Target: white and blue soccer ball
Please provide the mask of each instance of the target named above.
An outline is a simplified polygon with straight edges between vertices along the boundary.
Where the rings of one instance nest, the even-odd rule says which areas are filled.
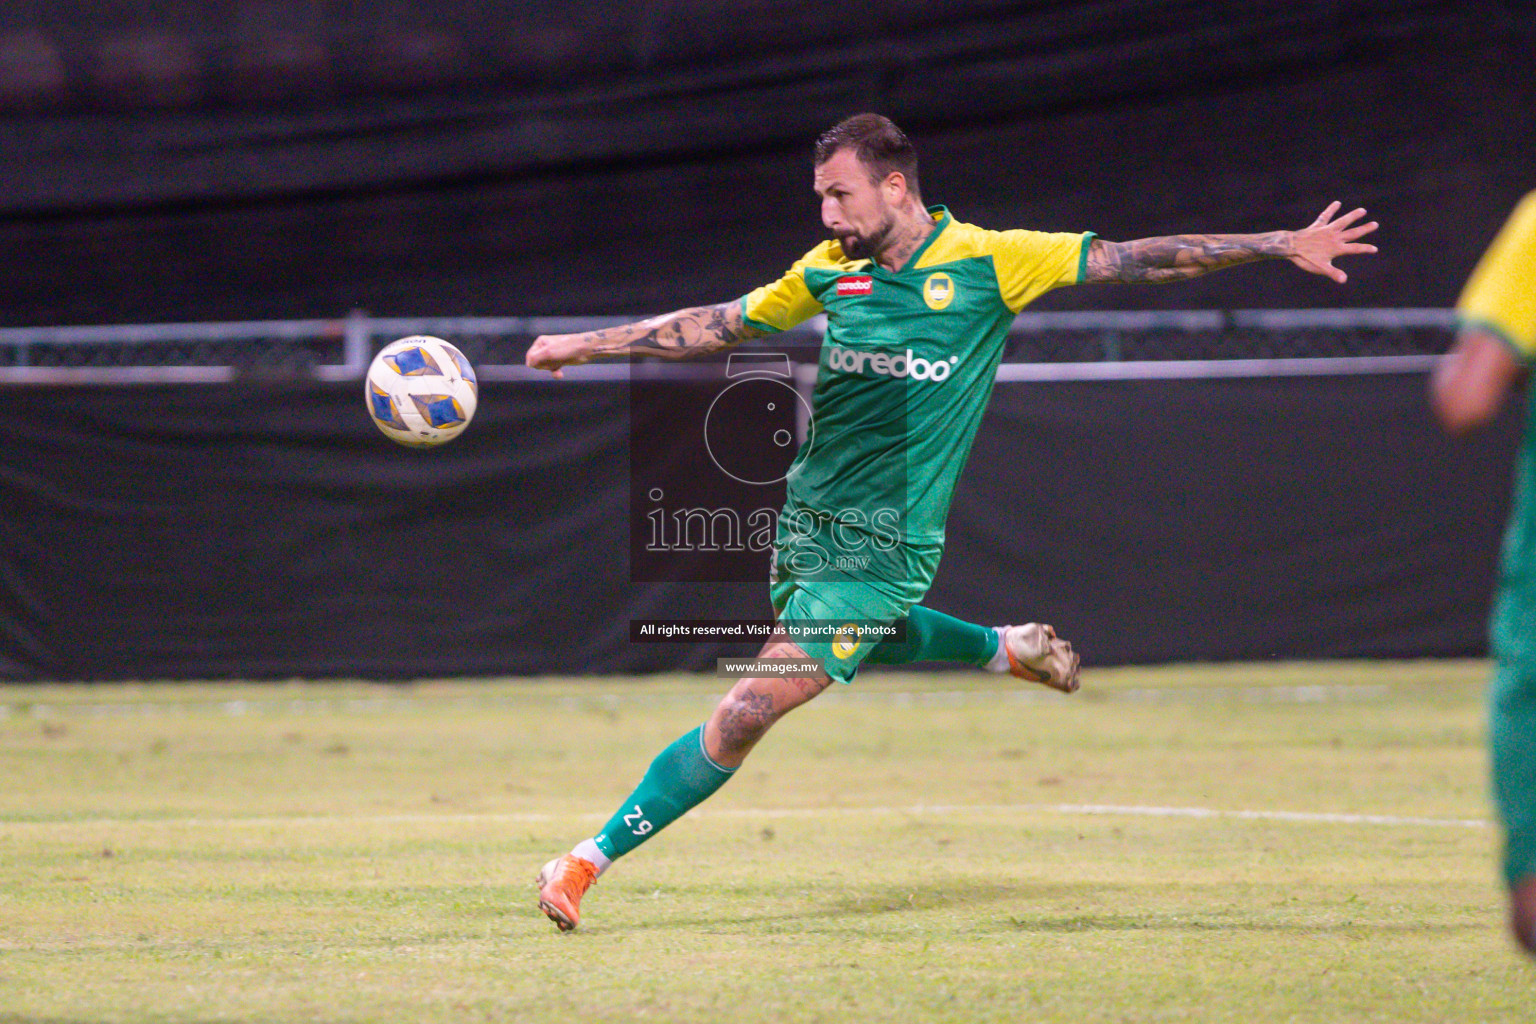
[[[442,339],[428,336],[411,336],[394,341],[376,353],[365,379],[365,400],[370,418],[385,436],[401,444],[413,447],[435,446],[456,438],[469,424],[477,407],[478,385],[473,366],[457,348]]]

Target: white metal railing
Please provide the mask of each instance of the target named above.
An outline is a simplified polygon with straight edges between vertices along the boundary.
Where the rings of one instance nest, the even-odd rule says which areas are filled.
[[[335,319],[0,328],[0,355],[10,355],[0,367],[0,384],[82,384],[205,383],[229,381],[253,369],[238,362],[166,365],[33,365],[39,350],[187,344],[222,345],[265,342],[273,346],[319,346],[331,358],[311,361],[299,371],[330,381],[362,378],[377,346],[404,335],[425,334],[455,338],[524,338],[608,327],[632,321],[633,317],[373,317],[355,313]],[[1117,358],[1115,338],[1147,332],[1430,330],[1448,332],[1454,325],[1453,311],[1439,308],[1363,308],[1355,309],[1301,309],[1025,312],[1010,327],[1014,338],[1065,332],[1094,333],[1105,339],[1104,356],[1095,360],[1004,363],[997,376],[1000,383],[1041,381],[1158,379],[1424,372],[1439,358],[1433,353],[1284,357],[1130,360]],[[569,367],[568,381],[612,381],[646,377],[721,376],[724,368],[639,361]],[[549,381],[554,378],[511,360],[476,361],[479,377],[489,381]],[[777,339],[790,346],[815,346],[825,326],[825,316],[817,316],[791,332],[752,344],[753,348],[771,348]],[[796,367],[796,377],[814,376],[814,367]]]

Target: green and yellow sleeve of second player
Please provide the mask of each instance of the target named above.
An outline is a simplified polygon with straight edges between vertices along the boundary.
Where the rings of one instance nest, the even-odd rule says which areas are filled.
[[[1462,325],[1481,327],[1501,338],[1525,361],[1536,357],[1536,192],[1531,192],[1519,203],[1477,265],[1463,290],[1456,307],[1457,318]]]

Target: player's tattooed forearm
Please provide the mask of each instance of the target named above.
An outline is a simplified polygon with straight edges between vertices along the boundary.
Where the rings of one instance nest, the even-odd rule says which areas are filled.
[[[1119,243],[1096,240],[1090,243],[1085,280],[1104,283],[1169,282],[1188,279],[1216,270],[1262,259],[1290,256],[1290,232],[1272,232],[1259,235],[1186,235],[1157,237]]]
[[[608,355],[644,355],[675,359],[711,353],[731,347],[749,338],[760,337],[763,333],[744,324],[739,304],[731,303],[706,307],[694,307],[632,325],[595,331],[592,335],[594,353]]]

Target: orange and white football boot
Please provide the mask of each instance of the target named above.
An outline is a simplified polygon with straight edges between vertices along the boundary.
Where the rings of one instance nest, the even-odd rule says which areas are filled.
[[[1079,674],[1080,659],[1068,641],[1058,638],[1052,626],[1038,623],[1006,626],[1001,635],[1011,674],[1019,678],[1045,685],[1065,693],[1075,692],[1080,686]]]
[[[539,890],[539,907],[556,925],[562,932],[577,928],[580,916],[580,899],[596,880],[598,873],[596,865],[582,858],[568,854],[545,863],[536,880]]]

